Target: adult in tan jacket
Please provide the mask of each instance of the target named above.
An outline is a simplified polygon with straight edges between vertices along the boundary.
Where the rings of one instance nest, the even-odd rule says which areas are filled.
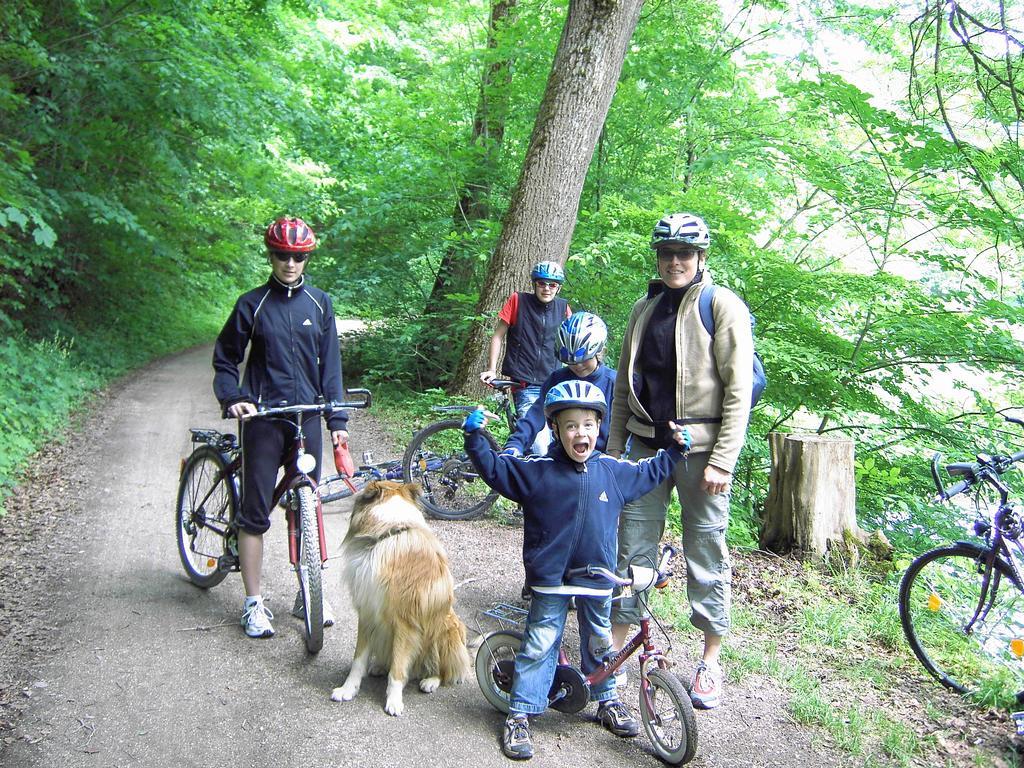
[[[678,463],[671,479],[640,499],[625,506],[620,517],[618,569],[624,576],[631,562],[642,565],[656,563],[672,489],[676,489],[682,510],[683,548],[687,566],[687,592],[691,610],[691,623],[705,634],[703,657],[693,674],[690,696],[695,706],[708,709],[720,704],[722,675],[719,659],[722,638],[730,626],[731,563],[725,540],[732,474],[746,436],[752,392],[753,346],[748,308],[740,298],[724,287],[716,287],[712,303],[715,332],[713,338],[700,319],[698,297],[713,284],[706,262],[710,233],[703,219],[686,212],[665,216],[654,229],[651,247],[656,251],[659,280],[651,281],[647,295],[634,304],[623,340],[611,410],[607,453],[617,457],[627,453],[634,460],[652,455],[671,440],[670,420],[689,427],[694,443],[687,461]],[[630,626],[641,619],[642,606],[634,595],[616,602],[612,615],[615,644],[620,648]]]

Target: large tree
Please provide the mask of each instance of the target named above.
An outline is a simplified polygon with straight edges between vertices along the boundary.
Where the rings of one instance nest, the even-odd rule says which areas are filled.
[[[502,234],[491,258],[477,308],[478,316],[491,317],[510,293],[527,285],[531,264],[542,260],[565,262],[575,225],[583,184],[619,78],[626,50],[639,16],[644,0],[570,0],[567,16],[518,182],[502,224]],[[476,380],[477,372],[484,369],[487,344],[491,329],[488,323],[477,323],[470,332],[451,386],[454,391],[470,392]]]

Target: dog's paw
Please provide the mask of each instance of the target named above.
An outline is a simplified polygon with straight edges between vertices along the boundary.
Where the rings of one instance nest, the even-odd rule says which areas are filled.
[[[419,684],[419,687],[422,692],[429,694],[435,692],[440,685],[440,678],[436,677],[429,677],[421,680]]]
[[[352,700],[358,692],[359,688],[358,686],[351,686],[346,684],[333,690],[331,696],[331,700],[339,702]]]
[[[402,696],[398,695],[399,696],[389,696],[386,701],[384,708],[386,713],[393,716],[400,716],[404,711],[404,702]]]

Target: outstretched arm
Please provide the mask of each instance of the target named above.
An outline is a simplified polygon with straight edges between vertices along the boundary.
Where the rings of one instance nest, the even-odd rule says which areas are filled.
[[[492,488],[507,498],[517,502],[521,501],[526,493],[526,478],[520,470],[520,459],[510,455],[500,455],[492,449],[482,433],[483,427],[494,417],[479,406],[476,410],[469,412],[463,424],[465,449],[470,460],[484,481]]]

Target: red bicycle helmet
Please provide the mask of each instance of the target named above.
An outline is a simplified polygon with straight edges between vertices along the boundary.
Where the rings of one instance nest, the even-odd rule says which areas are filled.
[[[281,217],[270,224],[266,229],[264,238],[267,248],[273,251],[288,253],[305,253],[312,252],[316,247],[316,238],[312,230],[302,219],[294,217]]]

